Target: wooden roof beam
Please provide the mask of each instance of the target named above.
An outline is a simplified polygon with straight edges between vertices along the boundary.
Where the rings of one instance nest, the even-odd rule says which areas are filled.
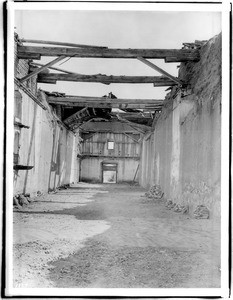
[[[84,107],[103,108],[114,108],[125,109],[129,108],[136,109],[143,109],[152,111],[156,110],[160,110],[163,106],[164,105],[157,105],[151,106],[153,105],[137,104],[118,104],[100,103],[96,102],[80,103],[76,102],[58,101],[49,101],[49,104],[52,104],[61,105],[65,107]]]
[[[44,56],[59,56],[64,55],[70,57],[75,57],[98,58],[127,58],[125,59],[143,57],[146,59],[160,59],[175,58],[179,61],[199,61],[200,55],[198,50],[188,49],[119,49],[85,48],[87,49],[79,48],[56,47],[22,46],[18,45],[18,57],[21,58],[30,55],[34,54]]]
[[[110,76],[99,74],[93,75],[71,74],[66,74],[54,73],[44,74],[44,73],[38,75],[38,82],[43,83],[47,83],[59,81],[63,81],[84,82],[96,82],[105,84],[118,83],[142,84],[149,83],[153,83],[155,87],[156,86],[168,86],[177,85],[174,81],[162,76],[116,76],[110,75]]]
[[[147,60],[142,57],[138,57],[138,60],[142,62],[147,65],[153,69],[157,71],[168,78],[172,80],[177,84],[180,86],[184,85],[182,84],[184,83],[177,78],[171,75],[159,67]]]
[[[136,108],[152,110],[159,109],[163,106],[163,100],[145,99],[114,99],[99,97],[74,96],[47,96],[47,100],[49,104],[54,104],[72,107],[83,107],[106,108],[119,108],[123,109],[128,108]]]
[[[18,40],[23,43],[33,43],[37,44],[52,45],[56,45],[72,47],[89,48],[95,48],[106,49],[107,47],[100,46],[96,46],[90,45],[79,44],[64,42],[51,41],[39,40],[23,39]]]
[[[88,101],[99,101],[109,103],[127,103],[125,104],[134,103],[150,103],[157,104],[155,103],[163,104],[165,100],[161,99],[142,99],[138,98],[132,99],[114,98],[87,96],[75,96],[71,95],[59,96],[53,96],[48,95],[47,98],[50,100],[55,100],[57,99],[67,101],[87,102]]]

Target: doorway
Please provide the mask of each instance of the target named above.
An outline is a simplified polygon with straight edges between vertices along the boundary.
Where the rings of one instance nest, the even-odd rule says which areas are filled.
[[[117,164],[115,163],[102,163],[102,182],[105,183],[117,183]]]

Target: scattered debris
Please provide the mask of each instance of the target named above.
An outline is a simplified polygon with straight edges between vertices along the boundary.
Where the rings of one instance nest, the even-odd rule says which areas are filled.
[[[174,208],[173,209],[174,212],[179,212],[184,213],[182,214],[188,213],[189,209],[188,205],[186,205],[176,204]]]
[[[21,210],[23,206],[27,205],[34,200],[31,198],[29,193],[26,194],[20,194],[14,195],[13,200],[13,205],[14,207],[19,209]]]
[[[30,197],[30,193],[26,193],[28,194],[24,194],[24,195],[29,203],[32,202],[33,199]]]
[[[17,195],[13,197],[13,205],[17,207],[18,209],[22,209],[22,206],[19,204],[18,195]]]
[[[30,203],[26,200],[28,199],[23,195],[19,195],[18,200],[19,198],[19,204],[22,206],[27,205]]]
[[[44,194],[40,191],[37,191],[37,197],[42,196]]]
[[[195,219],[208,219],[209,217],[209,212],[208,208],[204,205],[198,205],[194,211],[193,214]]]
[[[168,209],[173,209],[176,205],[176,203],[172,203],[174,202],[170,199],[169,198],[166,202],[165,207]]]
[[[162,191],[161,187],[158,185],[153,185],[148,192],[145,193],[145,196],[149,198],[157,199],[161,199],[163,197],[164,193]]]
[[[70,184],[65,184],[63,185],[59,187],[58,186],[58,190],[64,189],[68,189],[70,186]]]

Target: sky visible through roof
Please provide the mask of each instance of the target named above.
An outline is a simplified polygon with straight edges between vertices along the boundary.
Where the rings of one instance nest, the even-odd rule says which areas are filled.
[[[196,40],[207,40],[221,32],[221,12],[177,12],[137,11],[95,11],[85,10],[60,11],[54,10],[19,10],[15,12],[15,31],[19,34],[20,38],[66,42],[91,45],[104,46],[111,48],[148,48],[181,49],[184,42],[193,42]],[[100,97],[111,92],[119,98],[164,99],[166,87],[153,87],[153,84],[114,84],[106,85],[99,83],[57,82],[57,84],[38,84],[43,90],[52,91],[63,92],[69,95],[88,96],[93,96]],[[136,59],[106,59],[84,58],[71,58],[64,63],[59,61],[55,66],[74,72],[84,74],[128,75],[135,76],[161,76],[157,72]],[[151,61],[174,76],[178,75],[178,63],[166,63],[162,60],[151,59]],[[51,61],[54,57],[42,58],[40,62],[44,63]]]

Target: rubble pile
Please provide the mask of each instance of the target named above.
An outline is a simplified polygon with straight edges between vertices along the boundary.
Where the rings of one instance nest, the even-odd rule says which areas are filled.
[[[170,199],[169,198],[166,202],[165,207],[168,209],[173,209],[176,205],[177,204],[173,203],[174,202]]]
[[[24,206],[29,204],[32,200],[30,197],[30,194],[18,194],[13,197],[13,205],[19,209],[20,209]]]
[[[179,212],[184,213],[182,214],[188,213],[189,209],[188,205],[186,205],[176,204],[174,208],[173,209],[174,212]]]
[[[162,191],[161,187],[158,185],[153,185],[148,192],[145,193],[145,196],[149,198],[157,199],[161,199],[163,197],[164,193]]]
[[[193,214],[195,219],[208,219],[209,217],[209,212],[208,208],[204,205],[198,205],[194,211]]]
[[[165,205],[167,209],[173,210],[175,212],[180,213],[184,213],[182,214],[188,213],[189,209],[188,205],[183,205],[174,203],[171,199],[169,199],[167,200]]]
[[[67,189],[70,187],[70,184],[65,184],[63,185],[62,185],[57,188],[58,190]]]

